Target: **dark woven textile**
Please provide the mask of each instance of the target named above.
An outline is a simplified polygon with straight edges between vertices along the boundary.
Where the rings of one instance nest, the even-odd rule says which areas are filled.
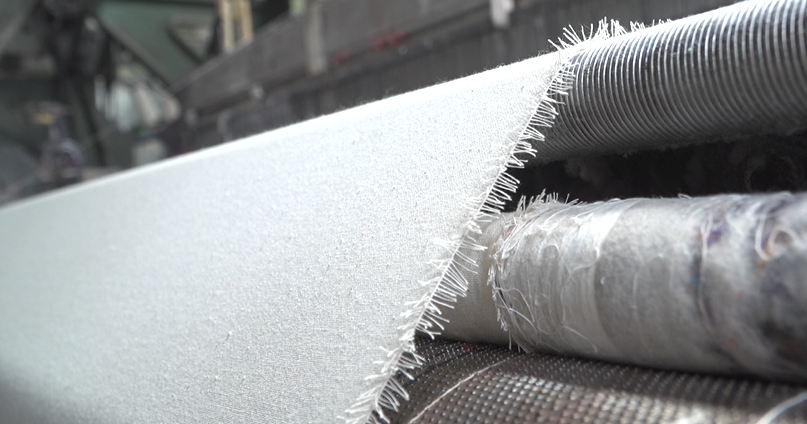
[[[734,423],[757,422],[770,411],[797,400],[807,391],[807,387],[750,379],[665,371],[544,354],[528,354],[498,346],[452,342],[418,338],[417,349],[427,362],[411,374],[415,380],[405,380],[410,399],[391,417],[393,423],[525,423],[543,422],[574,423],[620,423],[627,422],[688,424],[705,423]],[[807,422],[807,402],[802,402],[785,409],[773,422]]]

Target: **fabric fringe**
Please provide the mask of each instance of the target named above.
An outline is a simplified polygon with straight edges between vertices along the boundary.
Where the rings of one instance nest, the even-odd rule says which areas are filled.
[[[533,106],[534,113],[505,157],[498,158],[490,165],[497,169],[497,177],[490,182],[487,191],[467,202],[466,208],[471,213],[461,232],[462,236],[454,240],[434,240],[433,242],[446,251],[446,257],[430,262],[435,276],[419,283],[427,288],[425,296],[416,301],[406,303],[408,310],[401,315],[408,323],[400,327],[400,345],[392,350],[380,348],[386,352],[386,360],[377,362],[379,371],[365,379],[372,388],[361,394],[343,418],[347,424],[387,424],[391,421],[384,411],[396,411],[409,397],[402,383],[402,378],[413,379],[409,372],[422,365],[424,360],[416,353],[414,338],[417,331],[432,338],[439,335],[448,321],[442,315],[442,308],[453,308],[458,299],[465,296],[468,289],[468,282],[464,275],[478,273],[478,265],[468,254],[485,249],[476,242],[482,234],[482,226],[500,216],[503,207],[516,191],[520,182],[507,171],[512,168],[523,168],[528,160],[536,155],[532,144],[542,142],[546,139],[539,128],[551,128],[558,113],[556,106],[561,103],[561,97],[567,95],[576,74],[577,68],[572,59],[593,44],[628,32],[616,21],[601,20],[597,28],[592,25],[587,32],[584,27],[579,34],[571,28],[566,28],[560,41],[551,44],[560,52],[565,54],[543,97],[528,99]],[[631,30],[643,29],[643,25],[631,24]]]

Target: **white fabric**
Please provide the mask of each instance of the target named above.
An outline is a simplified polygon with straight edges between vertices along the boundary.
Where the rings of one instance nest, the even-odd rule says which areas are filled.
[[[478,264],[478,268],[473,272],[466,272],[465,277],[468,281],[468,289],[465,297],[459,298],[453,308],[447,309],[443,312],[443,316],[449,321],[441,335],[442,338],[467,342],[481,342],[503,344],[510,344],[510,338],[507,332],[503,328],[499,320],[492,286],[488,282],[490,269],[493,265],[494,244],[501,238],[505,220],[501,219],[492,222],[484,227],[482,235],[478,238],[477,243],[486,248],[471,253],[473,260]]]
[[[366,390],[379,390],[378,384],[364,378],[378,373],[389,360],[385,351],[399,348],[407,320],[400,315],[432,288],[418,283],[440,274],[429,262],[450,257],[433,239],[458,239],[504,164],[559,65],[557,53],[367,105],[9,206],[0,210],[0,389],[0,420],[20,421],[26,412],[50,422],[335,422]]]

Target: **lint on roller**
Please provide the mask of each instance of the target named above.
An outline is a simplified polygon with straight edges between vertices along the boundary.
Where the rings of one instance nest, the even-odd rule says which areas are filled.
[[[741,372],[791,380],[807,380],[807,194],[780,193],[767,195],[726,195],[698,198],[616,200],[590,204],[570,204],[542,199],[490,225],[499,235],[491,239],[489,278],[500,319],[514,341],[528,351],[556,352],[672,369],[715,372]]]

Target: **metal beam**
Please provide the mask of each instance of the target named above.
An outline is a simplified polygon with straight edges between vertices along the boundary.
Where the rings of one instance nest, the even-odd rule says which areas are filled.
[[[187,52],[171,35],[168,26],[172,18],[177,16],[192,17],[212,17],[215,13],[214,5],[207,4],[177,3],[152,1],[148,2],[122,1],[100,1],[96,3],[95,14],[105,31],[113,37],[115,41],[124,46],[166,83],[170,85],[197,67],[199,63],[198,58]]]

